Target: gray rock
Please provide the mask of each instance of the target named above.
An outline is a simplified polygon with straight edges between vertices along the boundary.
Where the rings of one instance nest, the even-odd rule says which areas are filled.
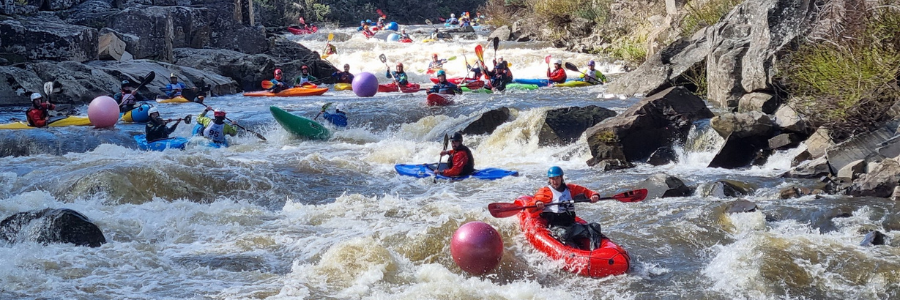
[[[114,60],[118,61],[121,60],[123,53],[124,55],[126,45],[125,42],[119,39],[116,34],[109,32],[111,33],[106,33],[100,36],[99,41],[99,59],[104,60]]]
[[[189,88],[211,86],[211,92],[215,95],[233,94],[237,92],[237,85],[235,81],[229,78],[213,73],[189,67],[147,60],[134,60],[129,62],[96,61],[86,64],[89,66],[119,78],[127,78],[138,81],[136,78],[145,76],[151,71],[157,74],[155,79],[146,85],[146,90],[140,90],[144,95],[151,98],[156,96],[161,95],[160,88],[164,88],[168,81],[169,73],[175,73],[179,78]]]
[[[801,163],[808,160],[812,159],[812,157],[808,150],[805,150],[793,158],[791,163],[791,167],[795,167],[799,165]]]
[[[894,158],[900,156],[900,136],[894,136],[894,137],[886,141],[879,145],[877,149],[877,153],[882,156],[888,158]]]
[[[598,169],[604,171],[608,171],[621,169],[625,169],[635,167],[631,163],[625,160],[611,159],[607,159],[597,163],[593,165],[592,164],[593,168]]]
[[[665,146],[659,148],[652,153],[651,154],[647,161],[648,164],[656,166],[663,165],[678,161],[677,153],[669,146]]]
[[[173,62],[174,23],[171,7],[149,6],[151,7],[134,7],[126,9],[110,17],[108,27],[122,34],[130,34],[137,38],[122,38],[126,43],[126,50],[137,59],[148,58],[168,62]]]
[[[736,138],[761,137],[768,138],[774,130],[774,124],[769,117],[761,112],[753,112],[744,113],[724,113],[712,118],[710,124],[714,130],[719,133],[722,137],[727,137],[732,136]]]
[[[793,187],[789,187],[782,189],[779,193],[779,199],[787,199],[796,198],[812,194],[812,192],[809,188],[803,187],[797,187],[791,186]]]
[[[482,114],[476,119],[467,125],[461,132],[467,135],[474,135],[489,134],[493,132],[496,128],[510,119],[510,110],[506,107],[501,107],[501,108],[488,111]]]
[[[562,145],[569,144],[576,141],[583,133],[587,129],[610,117],[614,117],[616,113],[608,109],[593,105],[582,107],[572,107],[555,109],[547,111],[544,122],[538,135],[539,145],[543,146],[552,145]]]
[[[831,147],[835,144],[831,137],[828,129],[822,128],[820,127],[804,142],[812,158],[817,158],[826,155],[826,150]]]
[[[32,19],[16,20],[9,19],[0,22],[0,44],[7,52],[20,55],[29,60],[82,61],[96,60],[98,56],[98,33],[96,29],[81,26],[62,23],[50,22],[43,20]]]
[[[894,159],[886,159],[879,163],[872,169],[868,170],[868,173],[862,175],[850,186],[849,194],[856,196],[870,196],[887,198],[891,196],[893,191],[900,181],[900,164]]]
[[[692,195],[694,191],[693,189],[685,185],[683,181],[676,177],[663,174],[654,174],[643,181],[637,184],[637,186],[645,188],[648,190],[648,194],[647,199],[674,197],[684,197]]]
[[[877,154],[877,148],[881,146],[883,142],[888,140],[893,137],[893,133],[889,130],[882,128],[871,132],[857,135],[837,145],[830,147],[826,150],[826,155],[829,163],[832,169],[833,174],[851,162],[872,157]]]
[[[832,174],[826,158],[824,157],[820,157],[812,160],[807,160],[799,164],[798,166],[784,174],[783,177],[796,178],[819,178],[823,176],[827,176]]]
[[[866,247],[870,246],[879,245],[885,245],[885,235],[878,231],[872,231],[874,232],[867,233],[864,237],[860,244],[860,246]]]
[[[585,37],[589,36],[592,32],[595,24],[594,21],[579,17],[574,17],[571,21],[566,27],[570,38],[578,38]]]
[[[783,133],[768,139],[768,148],[775,150],[781,150],[793,148],[799,145],[801,139],[797,134],[791,133]]]
[[[730,169],[744,167],[750,165],[756,158],[757,160],[761,150],[768,148],[767,137],[760,136],[737,137],[734,133],[726,138],[725,142],[708,166],[711,168],[723,168]]]
[[[851,162],[842,168],[837,172],[837,177],[842,179],[849,180],[853,180],[857,178],[859,174],[865,173],[867,164],[866,164],[865,160],[859,160]]]
[[[504,25],[496,29],[489,35],[488,39],[491,40],[495,37],[499,38],[500,41],[506,41],[510,40],[511,34],[512,33],[509,27]]]
[[[585,131],[589,148],[593,158],[587,162],[589,166],[612,157],[618,159],[624,158],[628,161],[645,161],[651,153],[660,147],[671,145],[673,141],[686,135],[694,121],[709,118],[713,116],[702,100],[682,87],[674,87],[659,93],[649,96],[619,115],[605,120]],[[621,153],[625,157],[614,157],[604,156],[611,153]],[[617,152],[609,152],[608,148],[618,148]]]
[[[177,65],[186,66],[213,73],[220,74],[237,82],[239,89],[246,91],[260,90],[260,81],[273,73],[276,66],[276,60],[270,56],[261,54],[253,55],[246,55],[235,51],[220,49],[201,49],[179,48],[174,51]],[[291,73],[287,70],[283,70],[287,75],[300,73]],[[299,70],[299,66],[295,69]]]
[[[263,53],[269,50],[269,42],[265,36],[265,29],[261,26],[257,27],[239,27],[223,32],[216,32],[217,37],[213,37],[212,46],[219,48],[232,50],[248,54],[258,54]]]
[[[737,200],[729,203],[727,212],[728,214],[741,213],[753,212],[757,211],[758,207],[755,203],[750,201],[741,199],[742,200]]]
[[[703,197],[714,197],[718,198],[737,197],[750,195],[754,190],[754,188],[748,184],[743,182],[731,180],[719,180],[710,184],[705,184],[698,188]]]
[[[89,103],[93,98],[103,95],[112,95],[119,90],[121,79],[107,73],[84,64],[73,62],[49,63],[51,62],[40,62],[38,63],[28,64],[27,68],[40,76],[41,81],[57,81],[62,84],[61,94],[53,96],[53,103]]]
[[[27,105],[31,103],[29,96],[31,92],[38,92],[42,91],[43,81],[32,71],[16,67],[4,66],[0,66],[0,81],[4,84],[0,84],[0,106],[5,105]]]
[[[776,125],[781,128],[782,131],[803,134],[808,134],[808,122],[800,117],[798,113],[792,108],[786,105],[782,105],[774,114],[774,120]]]
[[[73,210],[67,209],[47,209],[16,213],[0,222],[0,239],[13,243],[29,241],[46,244],[51,243],[70,243],[80,246],[98,247],[107,242],[101,230],[85,216]]]
[[[769,93],[755,92],[743,95],[738,102],[738,112],[762,112],[766,114],[771,114],[775,112],[778,107],[778,99]]]
[[[86,0],[44,0],[43,8],[48,10],[55,11],[68,9],[72,7],[85,1]]]
[[[633,94],[652,94],[670,87],[673,82],[685,82],[684,75],[693,69],[703,68],[706,58],[710,51],[710,45],[705,31],[701,30],[689,39],[681,39],[674,42],[665,48],[649,57],[646,61],[635,70],[627,73],[607,85],[608,93],[632,95]]]

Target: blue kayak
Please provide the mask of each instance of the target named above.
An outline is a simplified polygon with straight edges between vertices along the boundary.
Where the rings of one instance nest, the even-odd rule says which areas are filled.
[[[192,129],[192,135],[195,136],[203,136],[202,130],[203,131],[205,127],[201,124],[197,123]],[[227,140],[223,143],[217,143],[210,140],[207,146],[213,148],[229,147]]]
[[[519,79],[517,78],[512,81],[515,83],[528,84],[532,84],[536,85],[540,87],[546,87],[550,85],[550,83],[548,79]],[[566,81],[572,81],[575,79],[568,79]]]
[[[512,171],[495,168],[487,168],[485,169],[475,170],[475,172],[469,176],[451,177],[440,175],[435,177],[439,179],[445,179],[460,180],[470,178],[474,178],[488,180],[494,180],[509,176],[517,176],[520,174],[516,171]],[[434,177],[434,168],[438,165],[433,163],[431,164],[399,164],[395,165],[395,170],[401,175],[419,178]],[[441,171],[447,168],[447,163],[441,163]]]
[[[146,135],[137,135],[133,137],[141,150],[145,150],[162,151],[166,149],[184,149],[188,139],[181,137],[176,137],[147,143],[149,142],[146,139]]]
[[[124,113],[120,113],[120,119],[125,122],[145,123],[145,122],[149,121],[149,116],[148,111],[151,106],[147,104],[143,104],[135,108],[130,111]]]

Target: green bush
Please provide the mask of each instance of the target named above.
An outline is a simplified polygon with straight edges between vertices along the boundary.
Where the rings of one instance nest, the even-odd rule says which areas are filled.
[[[643,63],[646,59],[647,55],[646,42],[646,37],[642,35],[637,35],[639,36],[625,37],[613,42],[612,45],[607,52],[612,58],[625,60],[630,62]]]
[[[680,22],[683,36],[691,36],[701,29],[716,23],[736,6],[742,2],[741,0],[709,0],[700,5],[696,1],[692,1],[685,4],[686,13]]]

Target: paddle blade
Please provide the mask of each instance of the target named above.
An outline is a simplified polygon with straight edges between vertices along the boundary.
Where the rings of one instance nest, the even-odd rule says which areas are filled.
[[[448,146],[449,138],[448,134],[445,134],[443,140],[443,150],[446,150]]]
[[[189,114],[187,115],[183,118],[183,120],[185,123],[186,124],[190,124],[192,119],[192,115]]]
[[[492,41],[494,50],[496,51],[498,49],[499,43],[500,42],[499,37],[494,37]]]
[[[334,34],[333,33],[329,33],[328,38],[328,40],[329,42],[333,40],[334,36]]]
[[[425,23],[428,25],[433,25],[432,21],[429,19],[425,19]]]
[[[327,102],[329,103],[324,104],[321,109],[321,111],[325,111],[334,103],[330,102]]]
[[[382,11],[381,9],[376,9],[376,13],[383,18],[386,18],[386,16]]]
[[[471,90],[474,90],[483,88],[485,85],[486,84],[482,81],[474,81],[472,82],[466,83],[465,86]]]
[[[456,59],[457,57],[458,56],[453,56],[449,58],[448,57],[447,61],[451,61]]]
[[[477,45],[475,49],[476,56],[478,57],[479,61],[483,61],[483,53],[484,51],[482,46],[481,45]]]
[[[379,57],[379,58],[382,63],[386,63],[386,56],[384,54],[380,54]]]
[[[274,84],[270,81],[262,81],[261,84],[262,88],[265,89],[270,89],[274,87]]]
[[[551,55],[547,55],[545,58],[545,63],[549,64],[551,59]]]
[[[625,192],[609,197],[603,199],[613,199],[617,200],[621,202],[638,202],[643,200],[647,197],[648,193],[648,189],[639,189]]]
[[[565,62],[564,66],[565,66],[566,69],[577,72],[580,72],[577,67],[573,64],[569,62]]]
[[[504,218],[513,216],[517,214],[524,209],[529,207],[522,206],[514,203],[491,203],[488,205],[488,209],[492,216],[496,218]]]

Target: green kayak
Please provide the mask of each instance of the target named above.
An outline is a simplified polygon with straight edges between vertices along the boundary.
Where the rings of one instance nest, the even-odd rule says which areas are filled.
[[[508,89],[529,90],[534,90],[538,89],[538,85],[532,84],[511,83],[506,85],[507,90]]]
[[[331,134],[329,130],[319,123],[304,117],[299,116],[292,114],[274,106],[270,106],[270,110],[274,118],[285,130],[299,137],[311,139],[320,139],[324,140],[329,138]]]
[[[463,92],[480,93],[492,93],[492,90],[484,88],[477,89],[473,90],[468,88],[469,87],[461,87],[461,89]]]

